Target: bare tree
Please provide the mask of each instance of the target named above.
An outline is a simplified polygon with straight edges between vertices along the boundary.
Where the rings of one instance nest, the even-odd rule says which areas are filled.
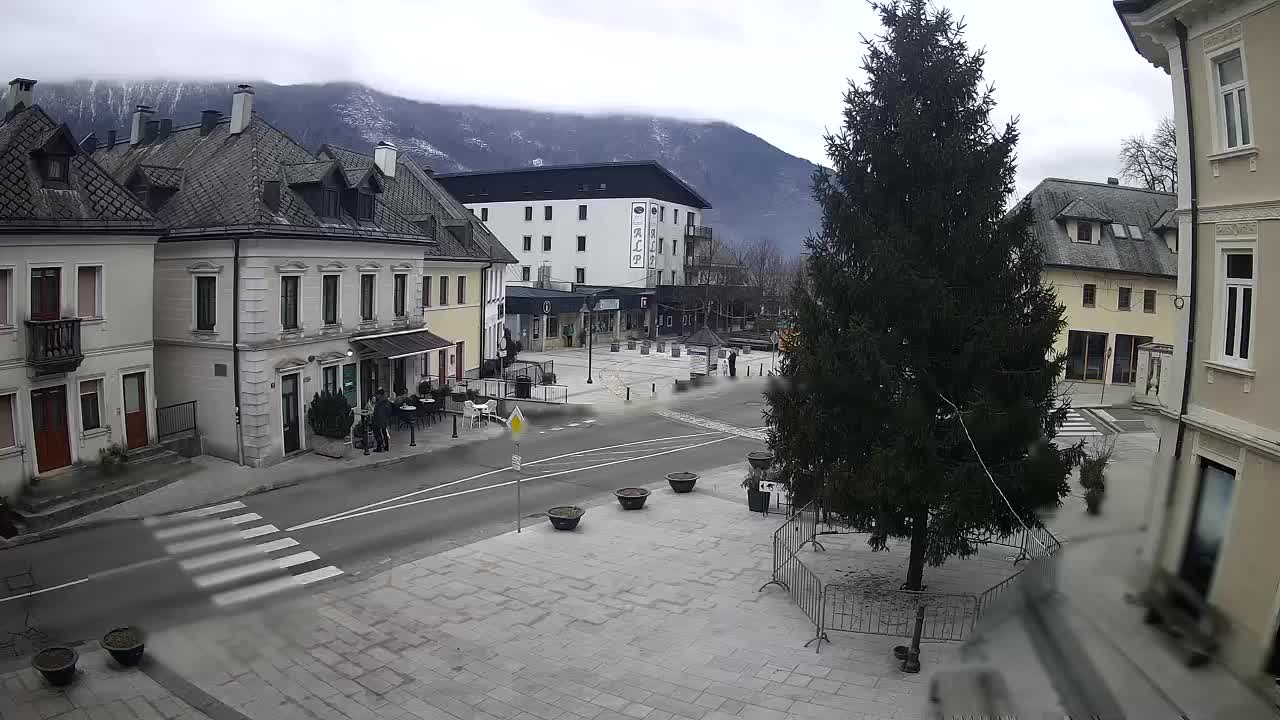
[[[1121,164],[1120,174],[1123,178],[1137,182],[1149,189],[1166,192],[1175,192],[1177,187],[1177,164],[1176,129],[1172,118],[1166,117],[1159,122],[1149,141],[1144,135],[1131,136],[1123,141],[1119,157]]]

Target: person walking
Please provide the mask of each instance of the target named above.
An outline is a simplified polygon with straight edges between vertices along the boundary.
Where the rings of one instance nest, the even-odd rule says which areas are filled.
[[[736,367],[737,351],[731,349],[728,357],[729,375],[731,377],[736,377]]]
[[[385,452],[389,450],[389,427],[394,411],[394,407],[388,398],[385,388],[378,388],[373,410],[373,425],[376,443],[375,452]]]

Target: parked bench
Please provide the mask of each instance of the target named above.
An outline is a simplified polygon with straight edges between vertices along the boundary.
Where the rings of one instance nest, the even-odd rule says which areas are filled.
[[[1190,668],[1205,664],[1217,649],[1219,637],[1225,632],[1227,625],[1226,620],[1222,613],[1206,602],[1199,592],[1183,580],[1157,568],[1151,586],[1140,594],[1139,600],[1148,608],[1144,619],[1147,624],[1161,624],[1168,633],[1175,638],[1186,655],[1186,663]]]

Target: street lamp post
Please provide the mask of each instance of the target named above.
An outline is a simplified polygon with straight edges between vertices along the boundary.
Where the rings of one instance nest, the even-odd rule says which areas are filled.
[[[584,300],[583,312],[587,314],[588,346],[588,371],[587,384],[593,384],[592,373],[593,342],[594,332],[593,316],[595,295],[593,292],[586,301]]]

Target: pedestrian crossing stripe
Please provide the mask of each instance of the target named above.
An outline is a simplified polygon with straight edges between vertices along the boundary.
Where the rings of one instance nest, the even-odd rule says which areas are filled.
[[[316,553],[301,548],[297,540],[287,537],[269,537],[281,532],[275,525],[264,523],[260,515],[248,511],[243,502],[233,501],[212,506],[144,519],[143,524],[199,589],[211,592],[210,599],[217,606],[230,606],[313,584],[344,574],[338,567],[324,565]]]

